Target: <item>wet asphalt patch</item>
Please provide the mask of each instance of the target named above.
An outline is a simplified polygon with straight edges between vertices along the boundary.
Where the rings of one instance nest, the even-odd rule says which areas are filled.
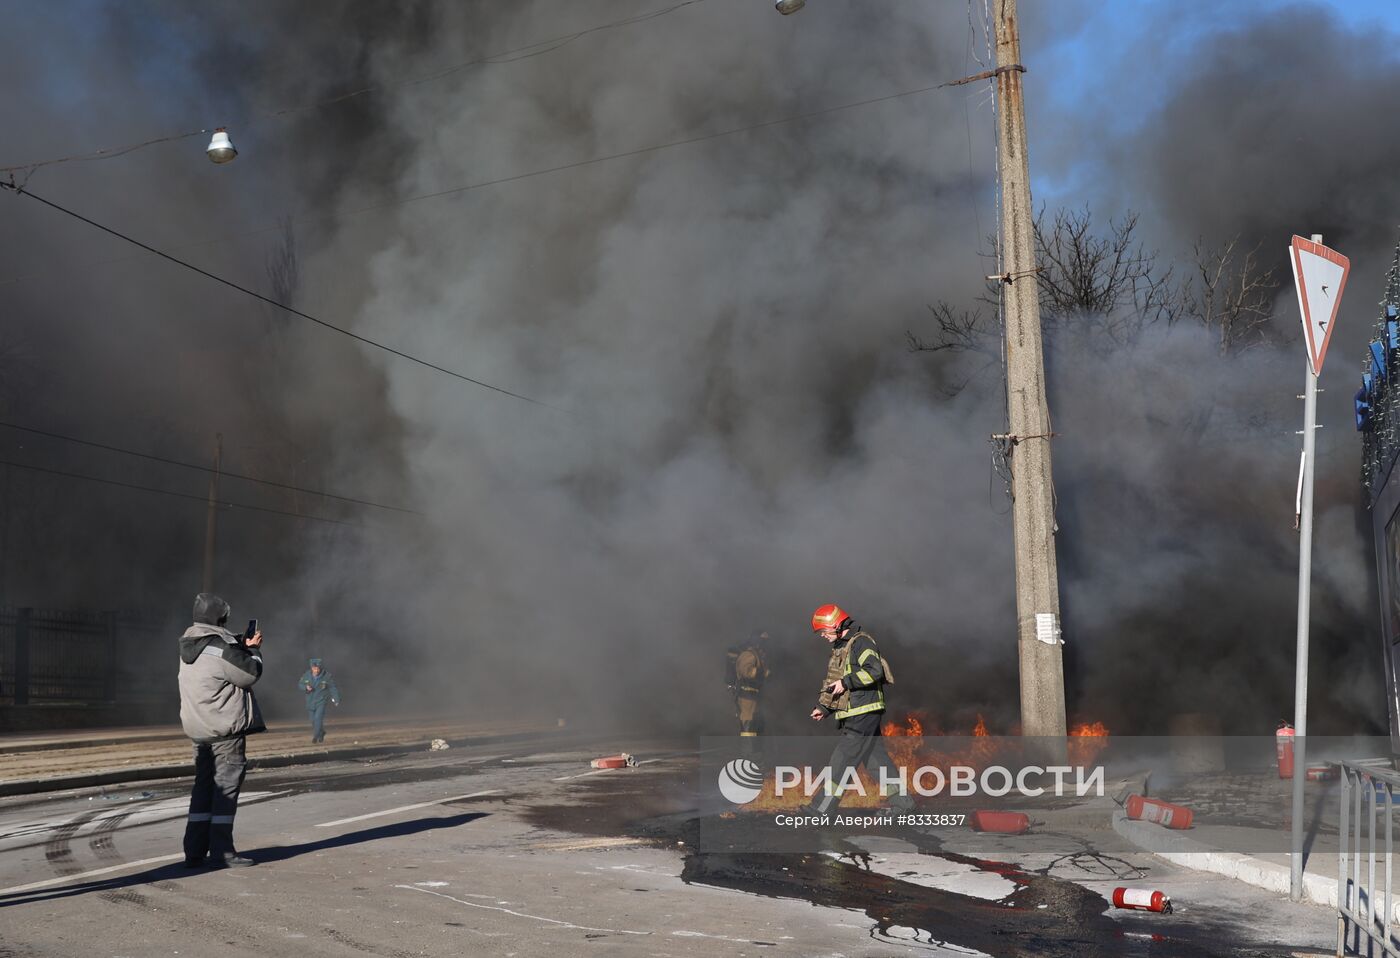
[[[843,855],[699,851],[702,815],[677,796],[693,795],[685,770],[657,770],[645,773],[646,787],[640,789],[637,770],[619,770],[617,775],[585,780],[569,791],[570,804],[530,805],[521,810],[525,821],[540,828],[591,835],[637,837],[684,854],[680,878],[688,883],[863,912],[869,920],[870,939],[903,949],[941,945],[973,949],[996,958],[1104,958],[1111,955],[1138,958],[1288,958],[1295,950],[1283,945],[1231,946],[1231,929],[1197,919],[1191,926],[1163,919],[1159,931],[1115,921],[1103,896],[1074,882],[1010,864],[944,851],[936,837],[901,831],[900,838],[915,845],[918,852],[1000,875],[1015,886],[1002,900],[988,900],[922,885],[870,870],[868,853],[831,836]],[[728,818],[703,818],[707,841],[752,848],[757,817],[742,813]],[[1101,865],[1139,875],[1139,870],[1118,858]],[[1066,860],[1085,868],[1081,856],[1066,856]]]

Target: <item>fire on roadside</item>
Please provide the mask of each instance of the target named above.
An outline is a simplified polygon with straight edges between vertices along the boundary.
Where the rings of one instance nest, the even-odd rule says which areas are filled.
[[[992,735],[983,716],[979,714],[971,730],[947,730],[926,712],[908,712],[903,718],[886,722],[881,728],[887,750],[895,764],[911,773],[920,767],[931,766],[946,769],[956,765],[983,769],[997,761],[1009,762],[1019,750],[1018,739]],[[1075,766],[1089,765],[1107,745],[1108,729],[1104,723],[1096,721],[1075,723],[1069,730],[1069,762]],[[810,800],[798,789],[787,790],[781,797],[776,794],[776,783],[770,774],[758,798],[742,807],[744,812],[767,812],[795,810]],[[878,779],[862,766],[858,771],[865,795],[850,791],[841,798],[842,809],[878,808],[886,805],[886,799],[879,794]],[[965,739],[971,741],[958,741],[955,747],[940,747],[939,739]]]

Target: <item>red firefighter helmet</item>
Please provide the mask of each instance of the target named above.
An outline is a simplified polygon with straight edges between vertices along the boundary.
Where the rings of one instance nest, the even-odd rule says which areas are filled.
[[[840,630],[844,624],[850,621],[850,616],[836,604],[824,604],[816,609],[812,616],[812,630],[817,631],[830,628]]]

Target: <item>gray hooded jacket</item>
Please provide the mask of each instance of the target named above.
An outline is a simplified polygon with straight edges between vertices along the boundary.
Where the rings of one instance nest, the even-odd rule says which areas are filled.
[[[179,683],[181,702],[180,714],[184,731],[194,742],[209,742],[262,731],[266,728],[251,688],[261,676],[263,666],[260,650],[244,648],[236,635],[217,625],[197,623],[188,628],[179,641],[180,660]]]

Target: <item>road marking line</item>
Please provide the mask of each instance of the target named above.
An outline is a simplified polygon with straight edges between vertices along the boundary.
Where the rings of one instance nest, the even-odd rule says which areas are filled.
[[[618,769],[595,769],[590,771],[553,779],[557,782],[572,780],[574,779],[611,772],[618,771]],[[673,755],[636,762],[634,767],[639,767],[644,765],[662,761],[676,757]]]
[[[613,838],[571,839],[533,843],[525,847],[536,849],[546,849],[558,851],[577,851],[645,844],[645,839],[627,837]]]
[[[77,882],[84,879],[151,864],[183,860],[183,853],[167,855],[134,861],[64,876],[0,890],[0,896],[13,894]]]
[[[365,814],[320,824],[315,827],[330,827],[357,822],[373,818],[409,811],[486,795],[497,794],[500,790],[487,790],[457,796],[438,799]]]
[[[582,926],[566,921],[523,913],[506,908],[469,902],[435,891],[410,885],[394,885],[395,888],[421,892],[443,898],[470,907],[497,911],[518,917],[526,918],[576,930],[643,936],[650,936],[653,932]]]

